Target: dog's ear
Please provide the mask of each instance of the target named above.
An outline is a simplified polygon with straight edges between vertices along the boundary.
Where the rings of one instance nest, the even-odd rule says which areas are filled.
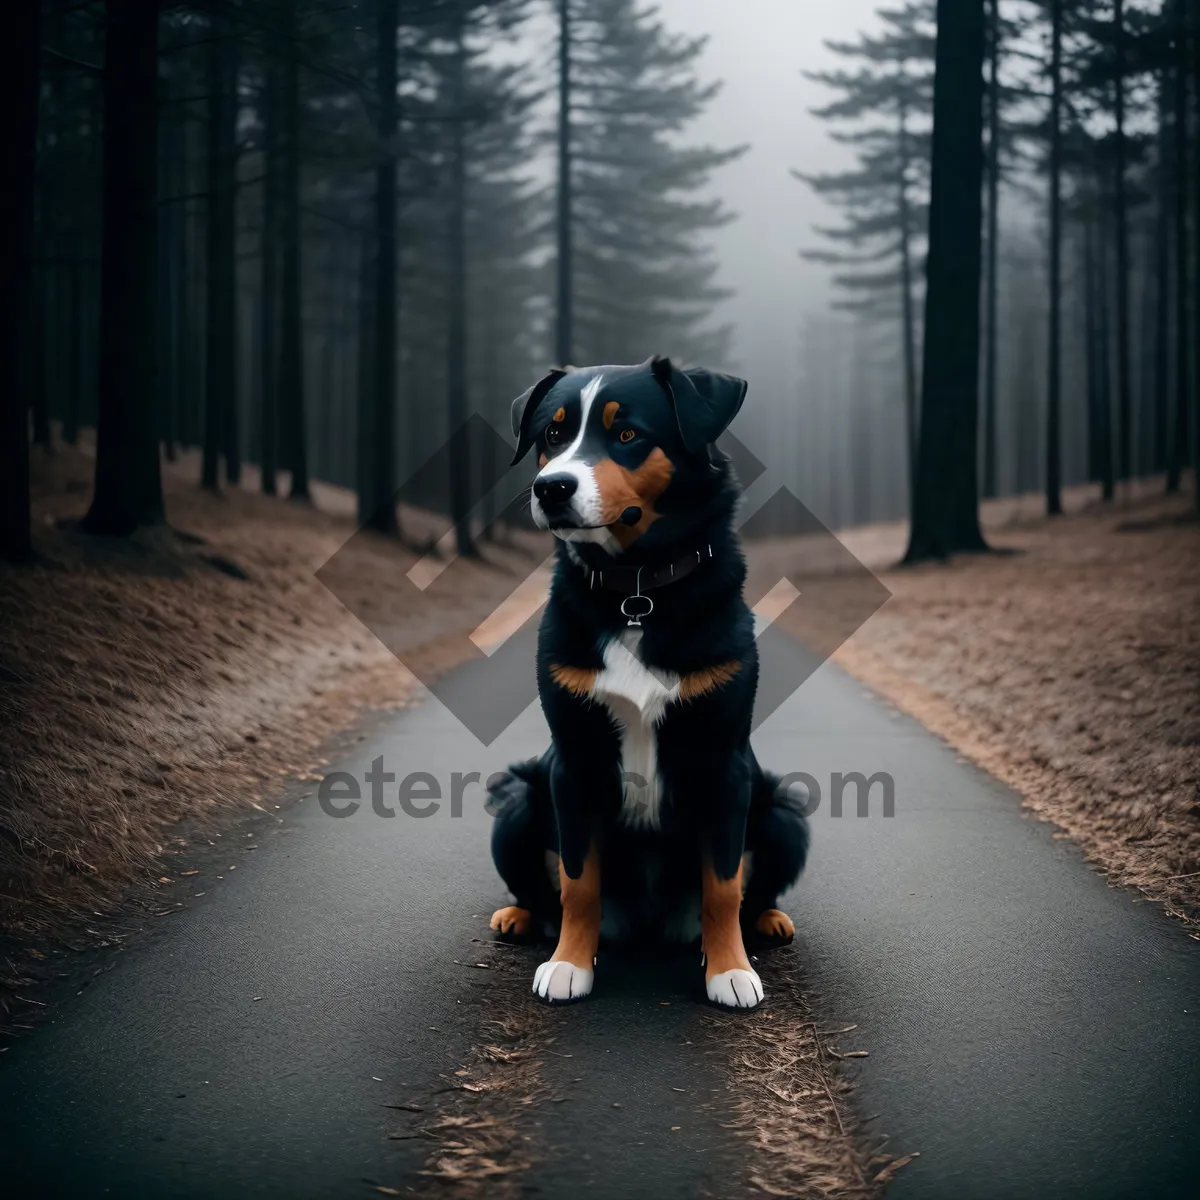
[[[532,416],[540,402],[554,385],[568,373],[565,369],[553,368],[544,377],[514,400],[511,407],[511,417],[512,431],[518,442],[511,465],[515,465],[525,456],[533,442],[531,427]]]
[[[691,453],[700,454],[723,433],[740,409],[748,388],[747,382],[736,377],[700,368],[680,369],[666,357],[655,356],[649,363],[653,375],[671,400],[684,446]]]

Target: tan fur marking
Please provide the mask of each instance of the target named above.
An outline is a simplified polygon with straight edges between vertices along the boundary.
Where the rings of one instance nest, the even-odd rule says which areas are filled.
[[[600,523],[609,526],[622,548],[627,548],[659,517],[653,506],[669,485],[675,466],[660,447],[655,447],[639,467],[632,470],[623,467],[611,459],[603,459],[594,464],[592,470],[599,492],[601,504]],[[635,505],[643,510],[641,519],[632,527],[615,524],[627,508]]]
[[[611,430],[614,423],[620,407],[619,403],[615,401],[609,401],[605,406],[603,411],[602,418],[603,425],[606,430]]]
[[[504,935],[523,936],[528,935],[532,928],[532,915],[529,910],[516,906],[508,906],[495,911],[490,921],[490,929]]]
[[[559,870],[563,916],[559,940],[550,961],[566,961],[589,970],[593,969],[598,945],[601,921],[600,863],[597,849],[594,842],[590,847],[579,879],[570,879],[560,861]]]
[[[561,407],[552,415],[552,421],[555,423],[560,423],[564,421],[566,417],[565,407]]]
[[[547,455],[543,452],[544,453],[539,454],[538,463],[539,467],[545,467],[549,460]]]
[[[752,970],[744,947],[740,925],[743,868],[740,862],[736,874],[729,880],[719,879],[710,860],[705,860],[702,870],[702,909],[701,918],[702,942],[706,971],[706,981],[733,969]]]
[[[769,909],[761,913],[755,922],[755,930],[760,934],[770,937],[789,940],[793,938],[795,933],[795,926],[788,914],[776,909]]]
[[[682,700],[691,699],[711,692],[731,681],[741,668],[741,661],[732,660],[725,663],[721,663],[686,674],[681,678],[678,697]]]
[[[552,679],[562,687],[573,694],[580,696],[586,696],[590,694],[595,683],[598,672],[591,668],[575,667],[558,664],[550,664],[550,674]]]

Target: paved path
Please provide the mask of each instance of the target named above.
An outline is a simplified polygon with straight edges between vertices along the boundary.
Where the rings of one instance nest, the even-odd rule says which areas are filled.
[[[871,1052],[859,1069],[859,1102],[898,1153],[921,1151],[892,1185],[895,1197],[1194,1197],[1194,1154],[1200,1122],[1200,947],[1154,910],[1108,888],[1050,828],[1023,817],[1014,796],[827,665],[757,733],[759,757],[774,768],[808,771],[826,787],[832,771],[890,772],[896,783],[896,816],[855,818],[851,788],[844,818],[831,819],[827,795],[815,817],[812,866],[789,904],[824,1019],[859,1026],[852,1041]],[[428,1096],[462,1063],[488,1009],[488,973],[463,968],[500,893],[486,850],[488,819],[471,788],[461,817],[379,819],[368,810],[334,821],[307,798],[272,831],[259,830],[254,854],[230,850],[234,872],[124,956],[41,1031],[11,1048],[0,1071],[0,1134],[6,1194],[140,1197],[371,1196],[367,1180],[417,1189],[426,1142],[385,1140],[398,1121],[384,1104]],[[706,1017],[694,979],[664,965],[612,970],[589,1003],[551,1014],[560,1023],[548,1082],[571,1102],[540,1106],[537,1157],[523,1185],[544,1192],[620,1197],[729,1196],[737,1155],[720,1061],[696,1051]],[[545,730],[533,709],[488,750],[478,746],[437,702],[400,715],[340,765],[362,777],[377,754],[398,774],[428,770],[448,793],[451,771],[489,771],[541,747]]]

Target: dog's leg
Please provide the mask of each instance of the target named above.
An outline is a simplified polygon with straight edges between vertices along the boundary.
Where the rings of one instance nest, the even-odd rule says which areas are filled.
[[[743,869],[740,862],[732,878],[722,879],[715,868],[711,858],[706,858],[702,870],[702,908],[701,912],[702,944],[705,962],[707,995],[710,1000],[729,1007],[754,1008],[763,998],[763,989],[757,973],[752,968],[744,947],[740,921]]]
[[[491,782],[489,789],[494,820],[491,841],[493,859],[499,873],[513,895],[515,903],[499,909],[492,916],[489,927],[503,937],[523,938],[540,934],[544,922],[553,919],[557,911],[558,901],[544,867],[544,852],[557,841],[547,781],[543,767],[537,759],[517,765]]]
[[[790,796],[780,788],[778,778],[757,770],[753,786],[753,798],[746,836],[746,849],[752,854],[753,866],[745,891],[742,909],[743,929],[751,945],[764,948],[786,945],[794,939],[795,929],[792,919],[778,907],[779,897],[795,883],[803,868],[808,849],[807,792],[802,798]]]
[[[601,920],[600,860],[595,841],[590,844],[578,878],[571,877],[561,861],[559,868],[561,886],[562,922],[558,944],[550,960],[542,964],[535,974],[533,989],[538,996],[551,1003],[561,1003],[581,998],[591,993]]]

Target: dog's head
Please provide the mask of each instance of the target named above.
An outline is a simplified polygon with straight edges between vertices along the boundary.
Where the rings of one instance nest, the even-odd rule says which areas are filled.
[[[536,446],[540,469],[533,485],[532,511],[536,524],[566,541],[597,543],[615,554],[644,539],[645,545],[669,544],[681,536],[707,499],[728,486],[725,462],[712,445],[739,410],[748,386],[743,380],[699,368],[682,369],[658,356],[638,366],[605,366],[552,371],[512,403],[512,426],[518,441],[514,464]]]

